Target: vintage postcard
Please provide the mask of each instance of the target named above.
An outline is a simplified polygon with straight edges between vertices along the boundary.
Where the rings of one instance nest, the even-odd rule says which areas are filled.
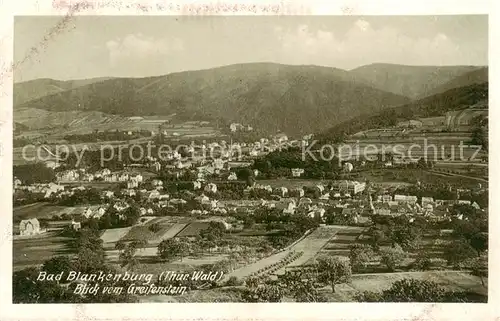
[[[490,106],[491,17],[485,1],[440,12],[445,4],[391,12],[390,1],[376,9],[365,3],[319,5],[300,3],[187,4],[164,2],[127,4],[53,1],[48,12],[27,11],[14,14],[8,22],[13,41],[1,77],[10,104],[2,113],[2,197],[4,209],[2,286],[12,294],[4,298],[11,318],[20,317],[23,304],[64,313],[73,318],[133,316],[148,318],[169,314],[141,314],[145,304],[169,303],[175,313],[186,312],[187,303],[208,303],[212,312],[198,317],[217,316],[221,303],[261,303],[257,305],[230,306],[224,317],[327,320],[335,309],[344,309],[338,317],[463,319],[466,310],[470,319],[493,319],[491,289],[494,285],[493,237],[489,232],[495,210],[490,195],[495,170],[490,163],[490,140],[495,124]],[[121,10],[132,10],[132,14],[116,15]],[[40,312],[29,317],[44,318]]]

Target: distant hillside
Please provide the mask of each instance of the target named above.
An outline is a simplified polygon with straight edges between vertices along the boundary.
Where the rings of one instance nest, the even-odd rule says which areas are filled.
[[[420,118],[440,116],[451,110],[459,110],[483,101],[488,98],[488,83],[474,84],[469,86],[457,88],[412,102],[406,105],[387,109],[371,115],[363,115],[344,122],[326,131],[319,135],[320,139],[335,141],[337,137],[341,137],[359,132],[364,130],[387,127],[396,125],[398,121]]]
[[[432,90],[432,94],[436,94],[444,92],[454,88],[463,87],[468,86],[474,84],[479,84],[483,83],[488,82],[488,67],[484,67],[479,69],[471,71],[459,76],[444,84]]]
[[[480,68],[475,66],[413,66],[377,63],[359,67],[350,71],[351,74],[356,77],[358,81],[365,81],[374,87],[385,91],[412,98],[424,97],[433,94],[434,89],[464,74]]]
[[[18,105],[16,108],[34,108],[55,111],[99,111],[104,113],[128,116],[169,115],[176,113],[178,117],[188,120],[220,120],[224,123],[233,122],[240,122],[270,133],[280,130],[290,134],[298,134],[316,132],[363,114],[371,114],[390,107],[408,103],[408,98],[382,91],[354,81],[350,73],[339,69],[314,66],[294,66],[266,63],[233,65],[205,70],[176,73],[158,77],[138,78],[116,78],[94,83],[57,93]]]
[[[14,114],[14,122],[18,125],[20,130],[33,130],[55,128],[64,127],[68,129],[74,129],[80,125],[89,128],[96,125],[108,123],[119,123],[118,126],[122,126],[126,123],[131,121],[124,117],[106,114],[101,112],[93,111],[75,111],[55,112],[33,108],[17,108]]]
[[[78,80],[63,81],[44,78],[17,83],[14,84],[14,93],[13,98],[14,106],[22,104],[35,99],[65,91],[97,82],[106,80],[111,78],[97,78]]]

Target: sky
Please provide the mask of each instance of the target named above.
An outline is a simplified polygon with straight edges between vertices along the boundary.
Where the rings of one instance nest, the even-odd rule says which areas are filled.
[[[15,83],[44,77],[63,80],[101,77],[141,77],[162,75],[174,72],[203,69],[239,63],[270,62],[298,65],[316,65],[334,67],[348,70],[372,63],[388,63],[412,65],[488,65],[488,21],[485,15],[450,16],[219,16],[205,17],[182,16],[80,16],[71,18],[64,28],[56,28],[63,17],[57,16],[36,16],[16,17],[14,23],[14,58],[17,65],[14,76]]]

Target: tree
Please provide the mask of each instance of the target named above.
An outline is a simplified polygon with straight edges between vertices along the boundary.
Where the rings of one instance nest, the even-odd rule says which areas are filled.
[[[477,251],[478,256],[482,255],[480,254],[482,253],[488,249],[488,233],[480,232],[475,234],[474,234],[469,241],[471,246]]]
[[[92,273],[98,271],[103,266],[105,261],[104,256],[97,252],[96,252],[89,248],[84,248],[78,251],[75,263],[75,270],[79,272],[86,273]]]
[[[387,238],[383,230],[380,229],[375,227],[369,228],[368,235],[370,235],[370,243],[374,251],[378,251],[380,249],[380,245],[384,243]]]
[[[384,301],[393,302],[441,302],[445,298],[446,292],[436,283],[432,281],[411,279],[405,279],[394,282],[389,290],[383,291]]]
[[[350,247],[350,251],[349,258],[353,269],[358,270],[361,268],[366,268],[367,264],[372,260],[374,254],[372,249],[370,246],[363,244],[355,244]]]
[[[154,233],[156,233],[160,231],[161,229],[161,227],[159,223],[153,223],[148,226],[148,230]]]
[[[37,279],[39,272],[36,268],[31,267],[13,273],[13,303],[68,303],[73,302],[73,296],[71,292],[65,290],[65,288],[60,285],[55,281],[37,281]]]
[[[417,270],[422,271],[426,271],[431,269],[432,263],[430,258],[427,254],[423,253],[420,253],[412,264],[412,267]]]
[[[249,168],[241,168],[236,171],[237,178],[240,180],[246,181],[250,178],[253,178],[254,174],[252,170]]]
[[[407,254],[400,246],[396,244],[396,246],[391,248],[386,248],[381,250],[381,263],[387,266],[387,267],[390,271],[394,271],[396,267],[398,267],[404,260],[407,256]]]
[[[221,239],[225,232],[225,228],[223,223],[221,222],[217,222],[211,221],[213,222],[210,222],[207,228],[200,231],[200,236],[204,239],[211,241],[216,242]]]
[[[137,265],[138,262],[136,258],[135,259],[135,254],[137,250],[136,244],[132,242],[127,245],[124,250],[120,253],[119,258],[121,261],[121,267],[127,267],[132,268]]]
[[[134,240],[131,244],[137,249],[145,249],[148,244],[148,241],[145,239],[136,239],[138,240]]]
[[[189,243],[181,239],[173,238],[171,239],[163,240],[158,246],[158,255],[161,259],[165,260],[170,261],[178,257],[182,260],[185,255],[190,251]]]
[[[213,271],[221,271],[225,273],[231,272],[233,264],[229,259],[224,259],[219,261],[218,261],[214,264],[213,265]]]
[[[464,240],[459,240],[451,243],[445,250],[444,254],[444,258],[447,260],[448,264],[454,265],[458,265],[471,258],[475,257],[477,252],[469,243]]]
[[[126,245],[126,243],[121,239],[119,240],[115,243],[115,249],[119,251],[119,253],[125,249]]]
[[[65,280],[64,276],[68,276],[69,272],[73,270],[73,265],[70,258],[67,256],[56,256],[58,257],[53,257],[45,262],[42,267],[42,270],[45,271],[50,274],[58,274],[64,271],[62,280]]]
[[[389,237],[392,243],[392,245],[399,244],[403,249],[407,251],[415,248],[417,243],[420,238],[420,231],[418,231],[416,227],[409,226],[407,222],[404,226],[397,226],[391,227],[390,233]]]
[[[484,278],[488,278],[488,266],[486,261],[480,258],[476,258],[475,261],[472,262],[471,267],[471,273],[472,275],[480,277],[481,282],[484,287],[485,285]]]
[[[448,291],[435,282],[426,280],[419,280],[410,278],[397,281],[392,284],[390,288],[381,292],[364,292],[357,295],[357,300],[361,302],[483,302],[485,299],[480,296],[465,292],[460,292]]]
[[[283,275],[279,275],[279,281],[286,290],[287,294],[291,296],[298,302],[322,302],[326,299],[319,293],[318,289],[320,286],[311,271],[303,269],[295,271],[288,271]]]
[[[349,261],[343,258],[337,257],[327,256],[329,257],[322,257],[318,258],[316,268],[318,275],[318,281],[323,283],[328,284],[332,287],[332,292],[335,293],[335,285],[350,282],[351,274],[352,274],[351,267]]]
[[[244,301],[249,302],[281,302],[284,295],[284,290],[277,280],[266,279],[263,283],[260,284],[254,281],[247,284],[242,296]]]

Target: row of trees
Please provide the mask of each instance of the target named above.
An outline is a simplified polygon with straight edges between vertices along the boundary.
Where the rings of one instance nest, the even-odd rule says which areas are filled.
[[[279,275],[277,280],[273,280],[269,278],[265,279],[250,278],[246,280],[246,287],[243,293],[243,299],[248,302],[281,302],[285,296],[294,298],[297,302],[323,302],[327,300],[318,290],[325,286],[330,286],[333,293],[335,293],[336,285],[350,282],[352,271],[348,260],[337,257],[328,256],[319,258],[313,267],[300,269],[292,271],[288,271],[283,275]]]
[[[352,274],[350,261],[337,257],[328,256],[319,258],[316,263],[312,266],[287,272],[274,280],[270,279],[261,280],[254,278],[247,279],[245,288],[242,297],[245,302],[281,302],[285,297],[292,298],[298,302],[322,302],[329,301],[325,291],[320,290],[328,285],[335,294],[337,285],[350,282]],[[355,297],[358,302],[486,302],[486,298],[473,293],[450,291],[432,281],[412,279],[403,279],[392,284],[390,288],[381,292],[366,291],[358,293]]]
[[[290,177],[292,168],[304,168],[304,173],[303,177],[319,179],[336,179],[341,171],[337,157],[331,157],[326,150],[322,158],[318,155],[314,158],[308,156],[304,158],[301,148],[287,148],[289,149],[275,151],[268,154],[262,158],[256,159],[252,168],[261,171],[261,177],[266,178]],[[333,158],[329,161],[323,160]]]
[[[17,165],[13,166],[13,176],[19,179],[25,184],[29,185],[35,183],[47,183],[55,181],[55,173],[53,169],[47,167],[42,163],[35,163],[31,164]]]

